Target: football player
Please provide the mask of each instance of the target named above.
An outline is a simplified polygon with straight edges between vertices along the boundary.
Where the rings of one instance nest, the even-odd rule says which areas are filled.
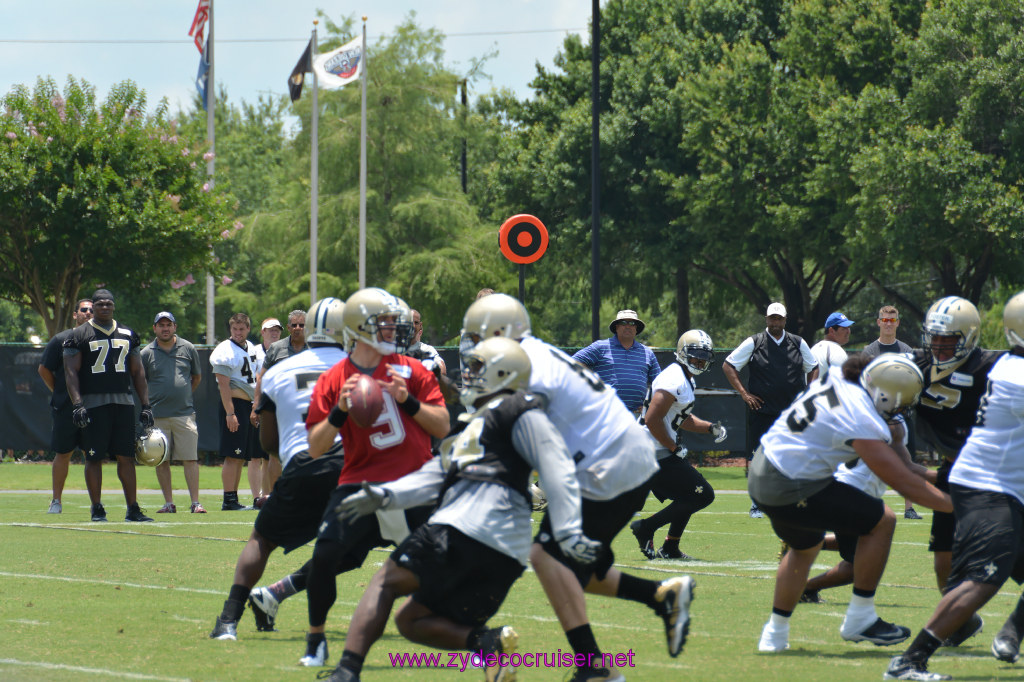
[[[927,663],[932,654],[975,616],[977,611],[993,597],[1010,576],[1018,583],[1024,581],[1024,475],[1018,456],[1024,446],[1024,295],[1023,291],[1011,298],[1004,308],[1003,321],[1010,352],[997,360],[988,373],[970,434],[948,472],[948,485],[952,495],[956,525],[951,568],[942,598],[927,623],[903,654],[892,659],[884,679],[917,680],[950,680],[950,676],[927,672]],[[1011,663],[1018,659],[1021,630],[1012,615],[993,642],[992,652],[999,659]],[[950,305],[956,305],[961,312],[965,307],[945,299],[929,310],[930,320],[926,319],[926,333],[935,336],[938,315],[950,315]],[[932,339],[932,352],[940,352],[935,361],[941,361],[946,346]]]
[[[582,499],[583,533],[603,546],[594,562],[584,563],[564,554],[555,539],[549,507],[544,516],[530,552],[530,560],[574,651],[593,663],[576,668],[572,681],[623,679],[606,668],[586,614],[584,591],[644,603],[664,619],[669,654],[677,657],[685,643],[694,582],[689,576],[679,576],[659,582],[635,577],[613,568],[612,540],[643,506],[649,490],[648,481],[658,468],[653,445],[629,410],[592,370],[575,361],[560,350],[531,335],[530,317],[521,302],[505,294],[491,294],[478,299],[468,309],[464,317],[461,345],[463,355],[482,340],[497,336],[518,340],[533,366],[528,389],[544,399],[548,416],[563,437],[575,463]]]
[[[630,528],[639,543],[641,552],[649,559],[693,559],[679,550],[679,541],[691,516],[714,501],[714,490],[708,482],[686,459],[687,450],[676,442],[679,429],[714,435],[716,444],[724,441],[728,433],[721,423],[708,422],[692,414],[695,401],[695,376],[706,371],[713,356],[713,345],[710,336],[702,330],[692,329],[681,335],[677,343],[674,361],[661,372],[649,388],[643,404],[640,422],[654,443],[659,469],[650,482],[651,490],[660,502],[671,500],[669,505],[646,519],[631,522]],[[656,530],[668,523],[669,529],[665,542],[659,550],[655,550],[653,540]]]
[[[599,545],[582,535],[579,511],[579,490],[574,467],[563,439],[543,412],[541,399],[522,390],[530,382],[530,362],[520,345],[511,339],[491,338],[477,345],[466,357],[461,398],[468,412],[461,420],[464,430],[442,442],[442,452],[418,471],[381,486],[364,485],[364,489],[345,498],[338,509],[342,514],[365,515],[381,509],[399,509],[440,501],[430,519],[400,544],[373,579],[387,596],[372,633],[381,634],[395,596],[413,595],[395,615],[400,633],[411,641],[443,649],[477,651],[484,660],[497,653],[497,664],[488,670],[487,679],[505,679],[512,670],[508,658],[519,639],[512,626],[485,627],[527,564],[532,533],[529,485],[531,471],[537,469],[553,510],[553,529],[561,549],[584,564],[596,558]],[[359,661],[343,657],[330,682],[353,682],[359,679]]]
[[[317,458],[330,448],[340,431],[345,447],[345,463],[322,520],[314,548],[307,588],[310,627],[303,665],[320,667],[327,658],[327,642],[324,634],[327,615],[336,598],[335,574],[361,566],[371,548],[401,541],[428,517],[430,508],[422,507],[403,512],[381,510],[378,514],[354,520],[339,520],[333,510],[346,496],[360,489],[362,482],[389,482],[416,470],[431,458],[430,437],[444,438],[450,429],[449,418],[435,376],[418,361],[402,355],[412,336],[409,308],[404,302],[378,287],[359,290],[347,300],[343,315],[345,337],[350,356],[323,374],[314,389],[306,422],[311,456]],[[363,373],[375,379],[382,389],[384,408],[372,426],[363,427],[348,419],[349,395]],[[367,649],[374,638],[354,619],[347,642],[355,651]],[[363,599],[377,599],[371,583]]]
[[[981,331],[980,316],[975,306],[964,298],[949,296],[938,300],[931,305],[925,316],[922,335],[923,350],[915,351],[914,358],[925,378],[925,387],[917,411],[917,433],[933,446],[943,459],[938,469],[936,486],[947,493],[949,473],[971,430],[986,384],[986,376],[1004,352],[984,350],[977,347]],[[950,572],[955,524],[954,514],[936,513],[932,518],[929,551],[933,552],[934,569],[939,589],[943,591]],[[982,630],[983,620],[975,613],[962,629],[952,635],[947,645],[956,646]]]
[[[283,472],[256,518],[252,533],[236,564],[233,583],[210,637],[221,640],[237,640],[237,625],[248,597],[260,631],[273,631],[275,618],[280,601],[305,587],[306,571],[290,577],[291,590],[265,588],[253,589],[263,573],[271,553],[279,546],[287,553],[314,539],[330,495],[334,490],[344,459],[340,438],[316,460],[310,456],[305,421],[314,385],[322,374],[348,356],[343,350],[342,321],[344,302],[336,298],[325,298],[315,303],[307,317],[311,325],[305,340],[311,350],[290,357],[272,366],[262,377],[260,402],[255,409],[267,418],[261,420],[260,436],[264,449],[280,458]]]
[[[126,522],[150,522],[152,518],[145,516],[137,504],[136,493],[134,404],[129,389],[129,382],[133,385],[142,405],[139,421],[147,428],[154,426],[154,415],[148,403],[148,387],[140,355],[140,338],[134,331],[117,323],[112,317],[115,308],[112,294],[107,289],[98,289],[92,294],[93,318],[75,329],[64,341],[64,369],[68,395],[73,407],[72,417],[74,425],[83,430],[81,446],[85,454],[85,479],[91,503],[91,521],[106,522],[106,513],[101,501],[103,460],[116,458],[118,475],[127,503]]]
[[[901,493],[930,508],[950,511],[950,497],[911,472],[888,445],[891,437],[887,421],[916,403],[924,381],[918,368],[905,357],[887,354],[869,363],[862,354],[848,360],[842,368],[811,384],[779,417],[762,439],[750,467],[747,491],[771,521],[774,532],[790,547],[779,563],[771,615],[762,632],[758,647],[761,652],[778,652],[788,648],[789,620],[803,592],[811,566],[821,548],[826,530],[859,536],[854,562],[853,594],[840,630],[843,639],[885,645],[898,644],[911,634],[907,628],[883,621],[875,612],[874,595],[885,567],[895,526],[895,513],[879,499],[833,478],[839,463],[861,458],[881,479]]]

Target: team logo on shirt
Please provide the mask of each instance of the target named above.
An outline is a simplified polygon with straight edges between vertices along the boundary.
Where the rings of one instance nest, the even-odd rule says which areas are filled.
[[[973,375],[959,372],[953,372],[950,376],[950,384],[958,386],[969,387],[974,385],[974,379]]]

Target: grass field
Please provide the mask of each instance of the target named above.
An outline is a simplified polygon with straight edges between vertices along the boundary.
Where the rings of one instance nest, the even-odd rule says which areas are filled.
[[[257,633],[250,614],[243,615],[237,642],[212,641],[207,637],[231,583],[235,561],[251,528],[255,512],[220,512],[219,492],[202,495],[209,515],[159,515],[153,524],[125,524],[114,466],[105,467],[105,502],[110,523],[90,524],[81,465],[72,465],[62,516],[47,515],[51,469],[45,464],[5,464],[0,466],[0,521],[3,553],[0,557],[0,680],[220,680],[225,681],[314,680],[318,671],[296,665],[305,648],[306,602],[302,594],[282,604],[276,633]],[[708,468],[703,472],[720,493],[712,506],[692,519],[681,547],[700,562],[644,561],[627,529],[615,543],[617,565],[626,571],[658,579],[682,573],[692,574],[697,583],[690,637],[682,655],[674,659],[666,654],[662,624],[644,605],[590,596],[587,603],[597,639],[606,653],[634,652],[635,667],[622,670],[629,680],[879,680],[895,648],[843,642],[838,633],[849,595],[849,587],[822,593],[827,604],[799,606],[791,626],[791,651],[772,656],[756,653],[761,626],[769,615],[778,544],[767,521],[749,519],[747,496],[728,492],[744,489],[742,468]],[[880,616],[918,631],[938,601],[927,543],[930,513],[921,509],[924,521],[899,520],[891,559],[876,600]],[[959,649],[939,650],[930,667],[960,680],[1020,680],[1023,669],[997,662],[988,651],[991,641],[1019,594],[1011,582],[982,610],[986,630]],[[517,582],[493,624],[513,624],[520,635],[520,651],[555,653],[568,647],[535,576],[529,571]],[[363,680],[482,680],[480,671],[393,669],[388,653],[424,651],[400,638],[392,623],[364,666]],[[372,553],[364,568],[338,578],[338,599],[327,622],[332,666],[340,655],[348,620],[368,579],[387,555],[384,550]],[[307,546],[287,556],[275,552],[261,585],[278,578],[304,562],[311,550]],[[162,503],[152,471],[139,469],[140,501],[152,514]],[[568,669],[520,669],[520,680],[563,680]],[[201,467],[201,487],[220,491],[219,468]],[[817,563],[822,570],[838,557],[824,552]],[[177,492],[178,509],[187,509],[187,495]],[[172,470],[176,487],[184,486],[180,468]],[[652,496],[644,514],[659,508]],[[892,497],[889,504],[901,509],[901,499]]]

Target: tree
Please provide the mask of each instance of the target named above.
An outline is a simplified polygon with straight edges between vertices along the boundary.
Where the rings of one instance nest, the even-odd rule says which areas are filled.
[[[188,149],[177,136],[174,123],[166,119],[166,103],[161,103],[153,114],[145,114],[146,94],[128,80],[113,87],[104,103],[98,104],[93,87],[70,77],[62,94],[51,79],[39,79],[34,91],[19,85],[3,98],[4,108],[0,122],[0,296],[39,312],[51,335],[69,323],[71,310],[82,287],[102,285],[113,290],[143,287],[188,268],[215,269],[213,246],[220,232],[231,224],[232,197],[205,185],[201,174],[202,150]]]

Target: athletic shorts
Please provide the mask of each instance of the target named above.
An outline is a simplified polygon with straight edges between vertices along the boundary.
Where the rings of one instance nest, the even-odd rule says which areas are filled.
[[[171,460],[180,461],[198,461],[198,431],[194,413],[187,416],[155,418],[155,424],[168,438],[171,449]]]
[[[52,425],[51,436],[51,449],[56,453],[60,454],[71,453],[77,448],[81,448],[84,430],[75,426],[72,420],[73,409],[69,401],[62,408],[51,408]]]
[[[847,484],[833,480],[822,490],[796,503],[779,506],[766,505],[755,499],[758,506],[769,518],[775,534],[795,550],[802,550],[811,548],[822,541],[827,531],[859,537],[870,533],[882,518],[886,507],[881,500]]]
[[[1024,580],[1024,505],[1010,495],[951,484],[951,494],[957,521],[950,575],[946,587],[947,591],[965,580],[1000,587],[1011,577],[1019,584]]]
[[[256,517],[254,528],[261,536],[283,549],[287,553],[309,542],[315,538],[332,494],[337,487],[337,481],[343,462],[339,457],[336,467],[311,476],[282,476],[276,481],[272,493]]]
[[[648,482],[650,487],[651,491],[660,502],[685,498],[694,502],[695,511],[709,506],[714,500],[714,489],[701,474],[686,459],[673,455],[658,461],[659,469]]]
[[[222,404],[218,401],[218,412],[220,424],[220,446],[219,453],[221,457],[248,460],[261,458],[255,449],[258,438],[258,430],[249,422],[253,402],[238,398],[232,397],[233,410],[238,421],[239,427],[234,433],[228,429],[226,422],[227,413],[225,412]],[[268,456],[263,452],[263,459]]]
[[[467,536],[452,526],[428,523],[417,528],[395,549],[390,558],[399,566],[413,572],[418,578],[421,586],[411,597],[436,614],[447,618],[461,625],[473,627],[484,625],[499,609],[513,584],[523,572],[524,566],[515,559]]]
[[[87,461],[102,461],[106,459],[115,460],[117,456],[130,457],[135,456],[136,424],[133,405],[107,404],[87,409],[90,422],[83,430],[81,446]]]
[[[858,542],[859,542],[859,536],[847,533],[836,533],[836,540],[838,547],[838,552],[841,558],[848,562],[853,563]]]
[[[930,539],[928,548],[929,552],[947,552],[952,551],[954,540],[956,521],[955,514],[934,511],[932,517]],[[950,492],[949,476],[953,463],[944,458],[937,471],[937,479],[935,485],[940,491]]]
[[[592,564],[581,564],[563,554],[552,534],[552,525],[549,517],[550,507],[544,513],[539,530],[534,539],[549,554],[571,569],[584,588],[593,576],[603,581],[614,562],[614,554],[612,548],[612,542],[621,529],[642,509],[649,492],[649,482],[645,483],[610,500],[600,501],[583,498],[581,502],[581,512],[583,533],[589,538],[601,542],[602,546],[597,559]]]

